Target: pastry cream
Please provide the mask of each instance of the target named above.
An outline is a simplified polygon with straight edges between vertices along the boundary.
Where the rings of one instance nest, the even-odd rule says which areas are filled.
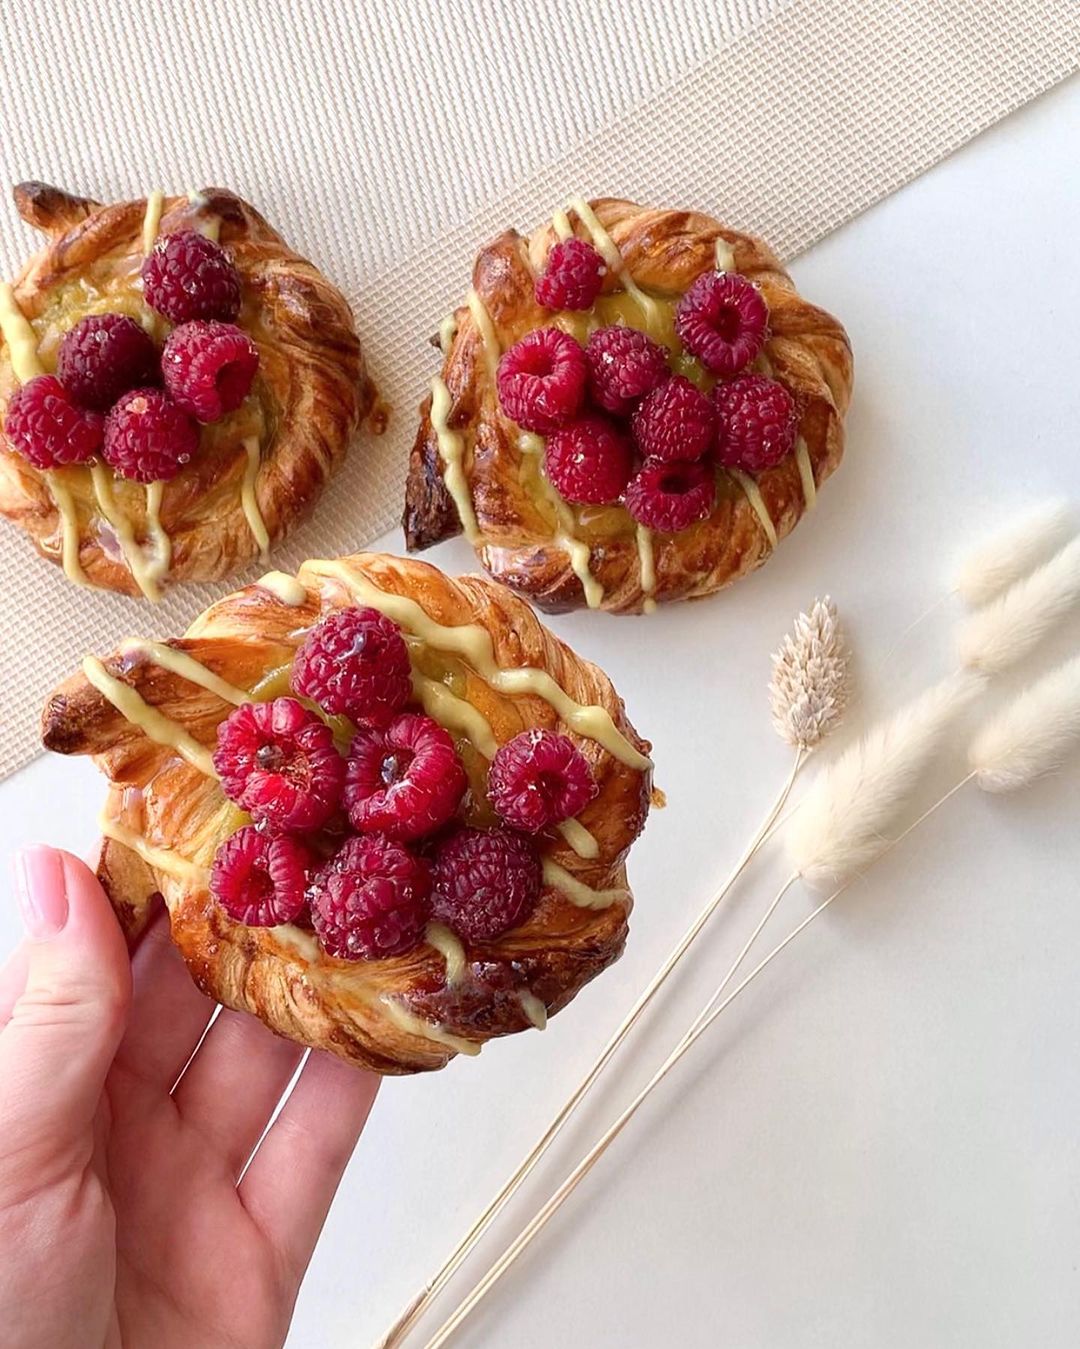
[[[627,898],[629,891],[623,887],[600,890],[595,889],[580,881],[551,859],[545,857],[542,862],[543,878],[547,885],[560,891],[574,904],[581,908],[594,909],[603,909],[620,899]]]
[[[313,576],[339,582],[364,603],[381,611],[433,648],[452,652],[465,658],[475,671],[496,690],[508,694],[532,694],[546,700],[562,719],[580,734],[594,740],[621,762],[640,770],[651,767],[651,760],[637,750],[617,728],[607,710],[599,706],[585,706],[572,699],[547,672],[533,667],[500,668],[495,660],[491,634],[482,626],[475,624],[445,626],[432,619],[420,604],[409,597],[380,589],[360,572],[339,561],[316,560],[303,565]]]
[[[660,311],[657,301],[639,288],[626,266],[618,249],[584,197],[576,197],[569,203],[589,232],[594,245],[614,274],[620,277],[627,292],[634,299],[649,330],[657,323]]]
[[[484,351],[490,377],[494,379],[501,350],[501,344],[491,317],[475,289],[470,289],[467,298],[467,306],[481,336]]]
[[[258,579],[257,585],[273,594],[277,599],[288,607],[298,607],[305,602],[307,594],[306,588],[293,576],[281,571],[270,571]]]
[[[145,553],[135,537],[131,522],[116,501],[113,492],[113,473],[105,464],[98,462],[91,466],[90,473],[96,501],[101,514],[114,530],[125,563],[143,595],[154,603],[161,598],[157,557],[152,557],[148,563]]]
[[[455,313],[450,313],[444,317],[439,326],[438,333],[438,340],[440,349],[444,355],[449,355],[457,329],[457,322]]]
[[[567,554],[572,569],[580,581],[589,608],[598,608],[602,602],[604,593],[602,585],[592,574],[590,569],[591,549],[587,543],[576,536],[574,516],[568,505],[552,485],[544,470],[542,459],[544,447],[543,439],[534,433],[522,432],[518,440],[519,447],[524,454],[535,456],[537,460],[537,478],[554,511],[558,524],[554,540],[554,545]]]
[[[542,1030],[546,1028],[548,1019],[546,1005],[527,989],[518,990],[518,998],[525,1016],[536,1029]]]
[[[136,691],[111,675],[97,658],[88,655],[82,662],[82,670],[87,679],[128,721],[137,726],[154,742],[174,751],[199,771],[216,779],[210,751],[194,739],[177,723],[146,703]]]
[[[21,310],[15,297],[13,287],[8,283],[0,281],[0,329],[9,351],[13,371],[19,383],[23,384],[39,375],[46,373],[38,354],[38,340],[33,328]]]
[[[103,813],[99,818],[99,827],[105,836],[118,842],[135,853],[149,866],[186,883],[206,887],[209,882],[209,871],[172,851],[155,848],[146,841],[140,833]]]
[[[468,1056],[478,1056],[482,1047],[475,1042],[456,1036],[445,1030],[442,1026],[425,1021],[410,1011],[397,999],[385,995],[379,1001],[392,1021],[404,1032],[445,1046]]]
[[[144,253],[149,253],[153,248],[156,241],[162,212],[164,197],[160,190],[154,190],[147,195],[142,231],[142,249]]]
[[[441,923],[430,922],[425,929],[425,941],[441,954],[445,961],[447,986],[452,987],[459,983],[466,971],[467,961],[465,949],[458,937],[447,927]]]
[[[268,532],[258,504],[256,486],[260,463],[260,443],[258,437],[248,437],[242,442],[247,458],[247,462],[241,492],[242,507],[253,537],[260,548],[260,559],[264,562],[269,558],[270,541]]]
[[[715,242],[715,263],[717,271],[726,272],[735,271],[735,258],[733,248],[719,235]]]
[[[730,468],[726,470],[742,489],[761,524],[771,547],[775,548],[778,540],[774,523],[754,478],[740,469]]]
[[[804,495],[804,499],[807,510],[813,509],[816,504],[817,494],[812,464],[809,455],[808,447],[804,439],[800,437],[797,442],[795,453]]]
[[[139,655],[218,696],[223,700],[238,705],[251,701],[251,693],[227,682],[189,654],[161,642],[134,638],[130,638],[121,643],[119,650],[121,655]]]
[[[644,610],[647,614],[655,611],[656,602],[653,596],[656,584],[655,563],[652,532],[645,526],[638,524],[636,530],[636,539],[640,565],[640,586],[646,597],[644,601]]]
[[[464,436],[450,427],[448,421],[451,405],[449,389],[441,377],[436,376],[432,381],[431,404],[431,422],[436,435],[439,454],[443,464],[443,480],[454,502],[466,540],[474,544],[480,539],[480,533],[463,464],[465,448]]]

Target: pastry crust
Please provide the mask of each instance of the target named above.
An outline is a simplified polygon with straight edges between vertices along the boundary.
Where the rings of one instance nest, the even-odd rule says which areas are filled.
[[[843,451],[843,420],[850,398],[853,371],[850,344],[840,323],[799,296],[790,277],[764,242],[695,212],[653,209],[615,198],[589,202],[589,208],[622,257],[621,268],[610,267],[604,282],[605,296],[625,290],[626,275],[651,298],[675,301],[700,274],[717,266],[717,243],[732,250],[734,269],[758,285],[770,309],[770,334],[764,350],[767,371],[794,395],[814,484],[810,499],[839,464]],[[464,472],[478,528],[474,544],[482,564],[493,575],[551,612],[585,605],[585,590],[520,447],[521,430],[500,412],[494,382],[494,354],[479,325],[474,305],[459,308],[441,376],[449,392],[448,428],[465,436]],[[603,591],[599,607],[618,613],[640,613],[649,603],[707,596],[761,565],[773,551],[767,528],[742,486],[721,472],[716,506],[710,518],[677,534],[651,536],[656,586],[644,585],[642,560],[634,524],[620,506],[577,513],[576,533],[589,547],[588,572]],[[510,229],[481,251],[473,269],[473,291],[490,320],[500,350],[505,350],[528,331],[558,321],[573,327],[574,315],[555,315],[535,301],[534,282],[559,234],[547,223],[527,238]],[[447,487],[430,397],[424,403],[410,461],[403,525],[409,550],[422,549],[463,530],[458,508]],[[757,487],[778,542],[790,533],[807,509],[807,492],[795,454],[758,476]],[[566,213],[575,235],[594,242],[596,238],[577,210]]]
[[[614,725],[619,757],[594,738],[565,725],[548,699],[532,690],[501,692],[466,659],[442,668],[469,707],[485,719],[500,744],[529,726],[556,728],[572,736],[588,760],[600,792],[578,819],[596,840],[596,856],[585,860],[558,834],[539,840],[544,861],[563,867],[571,882],[547,872],[539,905],[526,923],[493,942],[467,946],[465,972],[454,980],[445,956],[426,942],[401,958],[352,962],[328,958],[304,929],[246,927],[230,920],[209,897],[207,872],[218,842],[244,818],[225,799],[216,780],[178,755],[174,745],[153,740],[80,672],[53,692],[43,713],[43,743],[62,754],[92,754],[111,784],[103,822],[108,835],[98,873],[129,936],[141,930],[160,891],[168,907],[173,936],[197,984],[210,998],[257,1015],[276,1032],[379,1072],[397,1074],[440,1068],[458,1052],[467,1052],[491,1037],[519,1031],[565,1006],[582,986],[621,954],[632,900],[626,884],[625,857],[650,808],[651,764],[607,675],[566,648],[510,591],[482,577],[449,578],[425,563],[362,553],[341,563],[306,563],[290,590],[267,578],[210,606],[171,647],[242,691],[290,663],[306,629],[331,608],[373,600],[358,593],[361,584],[414,601],[428,618],[449,629],[478,625],[500,670],[531,666],[547,673],[575,703],[602,708]],[[106,671],[202,746],[214,746],[218,725],[233,703],[162,663],[161,654],[144,645],[123,647],[103,662]],[[401,620],[417,672],[454,659],[436,645],[438,633],[418,645],[410,634],[420,621]],[[597,893],[594,908],[566,896],[575,881]]]
[[[261,367],[245,405],[220,423],[203,429],[200,453],[163,488],[159,523],[172,544],[166,581],[207,581],[224,577],[264,553],[253,518],[252,501],[272,547],[312,508],[327,478],[341,462],[357,426],[375,407],[375,390],[365,368],[350,309],[343,296],[314,266],[296,254],[251,205],[225,189],[206,188],[194,197],[165,197],[157,235],[218,222],[219,238],[242,275],[243,303],[238,321],[258,345]],[[24,219],[47,237],[13,284],[15,302],[35,329],[43,364],[51,370],[62,333],[85,314],[118,309],[146,322],[151,313],[142,303],[138,272],[144,257],[143,232],[147,199],[104,205],[31,181],[14,188],[15,205]],[[132,595],[143,593],[86,465],[59,470],[55,480],[69,493],[78,529],[78,568],[92,585]],[[0,511],[27,531],[40,554],[62,564],[64,522],[48,478],[0,439]],[[156,545],[144,487],[110,475],[114,511],[130,522],[136,545],[146,552]],[[9,353],[0,337],[0,422],[17,383]],[[257,437],[260,453],[253,481],[244,440]],[[246,475],[250,497],[247,511],[243,495]],[[167,325],[156,319],[160,339]]]

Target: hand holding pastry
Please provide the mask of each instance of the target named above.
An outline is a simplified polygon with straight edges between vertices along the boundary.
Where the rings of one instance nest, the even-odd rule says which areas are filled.
[[[204,1033],[213,1007],[195,989],[169,940],[167,920],[160,908],[130,960],[123,935],[95,876],[75,857],[46,848],[30,848],[19,857],[19,897],[28,936],[0,974],[0,1318],[5,1349],[75,1349],[119,1343],[173,1349],[226,1344],[260,1348],[285,1341],[297,1291],[346,1162],[367,1117],[379,1081],[320,1053],[313,1056],[241,1182],[241,1174],[302,1054],[298,1047],[277,1038],[253,1019],[225,1011]]]

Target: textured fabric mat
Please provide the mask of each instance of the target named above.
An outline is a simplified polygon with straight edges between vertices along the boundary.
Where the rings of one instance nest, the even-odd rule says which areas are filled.
[[[385,437],[360,442],[316,514],[275,557],[276,566],[357,548],[395,524],[416,406],[436,363],[426,340],[466,288],[475,247],[507,224],[529,229],[577,191],[699,207],[767,237],[785,258],[798,253],[1078,67],[1080,8],[1073,0],[559,0],[437,0],[409,3],[157,3],[8,0],[0,32],[0,62],[7,75],[0,180],[43,179],[105,200],[205,185],[231,186],[254,202],[294,245],[314,259],[353,301],[371,367],[395,414]],[[127,633],[173,634],[224,585],[171,591],[160,606],[75,589],[35,555],[19,531],[0,522],[1,774],[15,770],[37,751],[37,713],[45,692],[89,650],[106,650]],[[11,274],[34,242],[10,206],[0,206],[0,273]]]

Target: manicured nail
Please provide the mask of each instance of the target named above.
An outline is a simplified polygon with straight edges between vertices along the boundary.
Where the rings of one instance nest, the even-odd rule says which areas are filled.
[[[68,916],[68,905],[62,856],[56,850],[43,846],[35,846],[21,850],[15,857],[16,886],[21,916],[28,935],[33,941],[46,941],[56,936],[65,926]]]

